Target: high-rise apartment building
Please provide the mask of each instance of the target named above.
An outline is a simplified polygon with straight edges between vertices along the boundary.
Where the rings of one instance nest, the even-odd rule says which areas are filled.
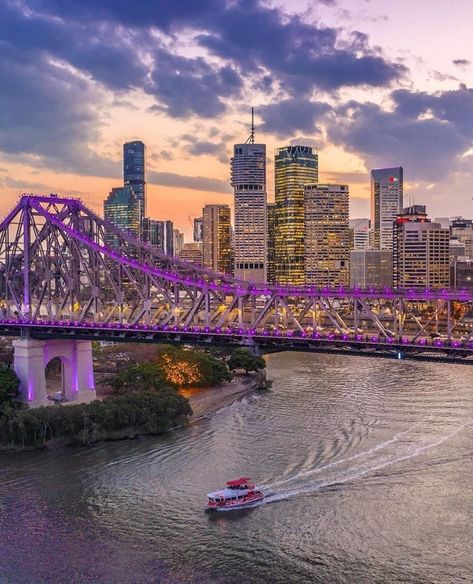
[[[146,179],[145,175],[146,167],[146,147],[144,143],[140,141],[127,142],[123,146],[124,180],[125,186],[131,187],[141,205],[141,219],[146,216]]]
[[[449,266],[449,244],[450,234],[448,229],[443,229],[439,223],[432,223],[427,217],[425,206],[415,205],[405,209],[396,219],[393,232],[393,265],[394,287],[399,288],[408,288],[419,289],[448,287],[450,279]]]
[[[369,239],[370,235],[370,220],[367,218],[361,218],[357,219],[353,219],[349,221],[350,235],[350,250],[361,250],[370,248],[370,243]]]
[[[140,216],[141,204],[130,186],[113,188],[104,202],[104,217],[120,229],[138,238],[141,236],[141,229]],[[111,233],[107,233],[106,238],[107,244],[113,247],[118,247],[118,238]]]
[[[179,259],[193,264],[199,267],[203,267],[203,262],[202,243],[196,242],[190,243],[184,243],[182,248],[178,255]]]
[[[229,205],[208,204],[203,209],[203,263],[204,267],[220,273],[232,274],[233,270],[233,255],[231,247],[231,232],[230,209]]]
[[[393,245],[393,225],[398,215],[402,212],[403,204],[403,167],[393,167],[395,168],[377,169],[371,171],[371,213],[372,247],[379,249],[392,249]]]
[[[193,219],[193,241],[196,242],[202,242],[203,240],[203,219],[202,217],[198,217]]]
[[[277,149],[275,156],[275,188],[276,216],[275,253],[275,279],[277,283],[299,285],[304,283],[305,279],[304,262],[305,247],[304,240],[304,185],[318,183],[318,155],[316,149],[308,146],[294,145]]]
[[[359,250],[352,250],[350,254],[350,287],[354,289],[358,287],[364,289],[369,287],[382,288],[392,288],[393,284],[393,254],[392,250],[369,249],[363,249]]]
[[[266,205],[267,201],[266,186],[266,145],[252,143],[234,144],[234,154],[231,160],[231,184],[234,190],[235,223],[234,240],[235,268],[235,276],[242,279],[261,283],[266,281],[267,273],[267,228]]]
[[[304,229],[305,251],[305,283],[320,286],[348,286],[350,277],[349,263],[350,259],[349,206],[349,189],[347,185],[329,184],[305,184],[304,189]]]
[[[267,206],[267,283],[275,283],[275,247],[276,225],[276,203],[268,203]]]
[[[169,220],[164,221],[147,218],[143,218],[142,223],[142,240],[155,246],[163,253],[170,256],[174,256],[173,227],[173,222]]]

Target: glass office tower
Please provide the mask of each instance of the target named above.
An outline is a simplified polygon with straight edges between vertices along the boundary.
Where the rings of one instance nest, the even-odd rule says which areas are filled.
[[[275,197],[276,207],[275,252],[275,279],[277,283],[299,285],[304,283],[305,279],[304,266],[305,247],[304,242],[304,184],[318,183],[318,155],[316,149],[308,146],[294,145],[277,149],[275,157]]]
[[[124,182],[125,186],[130,186],[139,201],[141,205],[141,214],[140,219],[146,216],[146,181],[145,177],[146,161],[146,147],[144,143],[140,141],[134,141],[123,144],[123,151],[124,173]]]
[[[394,168],[376,169],[371,171],[371,214],[372,246],[376,249],[393,249],[393,226],[397,216],[402,212],[403,206],[403,167],[392,167]]]
[[[129,233],[135,237],[139,238],[141,234],[141,227],[140,212],[141,204],[130,186],[113,188],[104,202],[104,217],[120,229]],[[117,237],[110,233],[106,233],[106,243],[112,247],[117,247],[118,243]]]

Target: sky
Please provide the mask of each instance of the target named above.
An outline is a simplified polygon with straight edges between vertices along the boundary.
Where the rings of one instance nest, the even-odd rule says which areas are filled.
[[[320,181],[349,183],[351,217],[369,216],[369,172],[373,167],[404,166],[406,201],[426,205],[430,216],[473,216],[471,180],[473,168],[473,2],[469,0],[292,0],[73,0],[0,0],[0,215],[4,215],[22,192],[51,193],[77,196],[98,212],[111,188],[122,185],[122,143],[132,140],[144,140],[148,154],[148,211],[151,218],[170,219],[189,237],[192,222],[206,203],[233,203],[229,179],[229,163],[234,143],[244,142],[249,135],[250,107],[256,107],[256,142],[268,144],[268,200],[274,200],[273,160],[275,147],[299,143],[318,148]]]

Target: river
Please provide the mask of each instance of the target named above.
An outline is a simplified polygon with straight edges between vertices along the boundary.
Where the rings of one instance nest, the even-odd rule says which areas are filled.
[[[342,356],[285,353],[268,356],[268,377],[274,380],[272,390],[251,396],[185,428],[160,436],[102,444],[92,448],[66,448],[51,451],[0,455],[0,584],[84,583],[241,584],[471,583],[473,579],[473,367]],[[270,493],[265,503],[251,509],[219,513],[203,511],[207,492],[240,475],[250,475]]]

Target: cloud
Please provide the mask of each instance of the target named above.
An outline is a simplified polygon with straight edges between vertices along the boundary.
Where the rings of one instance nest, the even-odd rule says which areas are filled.
[[[191,176],[181,175],[176,173],[152,171],[148,173],[148,181],[153,184],[164,186],[209,192],[222,193],[228,194],[232,191],[228,182],[222,180],[209,178],[200,176]]]
[[[209,65],[202,57],[192,58],[175,55],[162,48],[158,48],[154,50],[155,67],[151,75],[152,84],[148,89],[158,100],[161,105],[157,108],[173,117],[184,118],[196,114],[204,118],[214,118],[223,113],[227,109],[221,98],[230,97],[236,99],[240,97],[243,83],[240,77],[234,68],[230,66],[217,67]]]
[[[288,136],[292,135],[297,131],[320,134],[319,129],[315,126],[319,122],[323,122],[324,116],[333,109],[327,104],[322,102],[312,102],[305,99],[296,98],[279,101],[268,105],[262,106],[258,109],[258,113],[262,116],[264,123],[262,129],[265,133],[273,133],[279,136]]]
[[[303,21],[302,16],[285,14],[280,8],[272,7],[260,0],[235,0],[227,2],[222,0],[185,0],[178,2],[171,0],[143,0],[138,4],[109,0],[61,0],[29,0],[30,5],[42,14],[60,18],[52,21],[67,23],[67,28],[82,29],[82,38],[67,42],[63,51],[56,47],[57,52],[64,52],[67,59],[110,87],[139,86],[156,97],[171,116],[186,117],[193,113],[206,118],[226,110],[221,98],[238,95],[245,78],[255,86],[269,90],[277,81],[286,92],[293,94],[320,89],[331,91],[348,86],[386,86],[407,74],[405,65],[387,60],[378,50],[370,47],[367,36],[356,31],[343,41],[339,29]],[[162,44],[157,35],[150,33],[155,28],[175,40],[183,29],[196,32],[195,42],[220,58],[222,65],[197,57],[185,57],[170,49],[171,43]],[[151,71],[146,71],[143,53],[154,58],[155,64]]]
[[[471,61],[467,59],[455,59],[451,62],[456,66],[461,67],[466,67],[470,65],[471,63]]]
[[[439,92],[433,94],[403,90],[397,90],[392,93],[394,107],[391,111],[383,110],[378,104],[351,102],[338,108],[327,128],[329,139],[335,143],[361,155],[367,167],[404,165],[408,167],[409,176],[414,179],[432,182],[445,178],[459,166],[463,154],[473,143],[473,90],[461,85],[458,90]]]

